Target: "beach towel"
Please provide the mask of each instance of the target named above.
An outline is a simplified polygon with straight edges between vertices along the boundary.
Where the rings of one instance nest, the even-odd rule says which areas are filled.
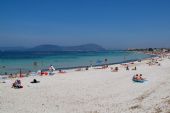
[[[138,80],[133,78],[132,81],[135,82],[139,83],[143,83],[147,80],[142,79],[144,80]]]

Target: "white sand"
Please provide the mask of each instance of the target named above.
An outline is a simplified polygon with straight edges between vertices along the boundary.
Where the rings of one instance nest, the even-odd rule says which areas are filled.
[[[137,71],[126,71],[122,66],[118,65],[120,68],[120,72],[111,72],[110,69],[100,70],[92,69],[85,71],[78,72],[71,70],[65,74],[57,74],[53,76],[46,76],[42,77],[38,76],[36,77],[21,78],[24,88],[22,89],[12,89],[11,84],[15,79],[6,83],[0,83],[0,113],[159,113],[161,112],[166,113],[170,113],[170,59],[165,59],[161,62],[161,66],[151,66],[146,65],[147,60],[141,63],[137,63]],[[144,83],[135,83],[131,80],[133,75],[141,72],[148,81]],[[29,83],[35,78],[41,82],[38,84],[31,84]]]

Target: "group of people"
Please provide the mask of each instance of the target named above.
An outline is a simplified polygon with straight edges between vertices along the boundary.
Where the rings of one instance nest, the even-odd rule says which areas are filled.
[[[118,72],[119,68],[117,67],[113,68],[112,66],[111,68],[111,72]]]
[[[142,74],[137,74],[133,76],[132,80],[135,82],[144,82],[145,80],[142,76]],[[114,67],[109,68],[111,69],[111,72],[118,72],[119,68],[118,67],[112,68]],[[126,70],[129,70],[129,66],[127,65],[122,65],[125,66]],[[137,70],[136,65],[133,69],[132,67],[132,70]]]
[[[19,89],[19,88],[23,88],[23,86],[21,84],[21,80],[17,80],[12,84],[12,88]]]
[[[126,69],[127,71],[130,70],[128,65],[127,64]],[[133,69],[132,67],[132,70],[137,70],[136,65]]]
[[[21,85],[21,80],[18,79],[16,80],[15,81],[12,85],[12,88],[18,89],[23,88],[22,83]],[[36,79],[32,79],[34,80],[29,83],[39,83],[41,82],[36,80]]]
[[[158,62],[163,60],[159,58],[154,58],[150,60],[147,64],[150,66],[156,65],[161,66],[160,62]]]
[[[111,72],[118,72],[119,68],[118,70],[118,67],[113,68],[112,66],[111,68]],[[128,65],[125,67],[127,71],[129,70],[129,66]],[[137,70],[136,65],[133,69],[132,67],[132,70]]]
[[[137,74],[133,76],[133,80],[136,81],[141,81],[145,80],[142,76],[142,74]]]
[[[15,89],[23,88],[23,86],[21,84],[21,80],[17,80],[12,84],[12,88],[17,88]],[[135,81],[136,80],[137,81],[144,80],[144,77],[143,79],[142,74],[137,74],[133,76],[133,80]],[[111,67],[111,71],[114,72],[118,72],[119,68],[118,67],[112,68],[114,67]],[[51,72],[55,71],[55,70],[54,66],[50,65],[49,70]],[[36,79],[33,79],[33,81],[29,83],[38,83],[41,82],[36,80]],[[67,73],[65,71],[61,70],[59,70],[59,73]],[[126,70],[129,70],[129,68],[127,64],[126,66]],[[136,67],[135,67],[131,70],[136,70]],[[88,70],[88,67],[84,68],[87,70]],[[106,66],[105,68],[107,68]]]

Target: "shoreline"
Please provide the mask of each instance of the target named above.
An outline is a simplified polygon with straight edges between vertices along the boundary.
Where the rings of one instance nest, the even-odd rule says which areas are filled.
[[[142,59],[135,59],[122,61],[113,63],[109,63],[103,64],[105,63],[102,64],[94,65],[91,66],[93,67],[96,67],[108,65],[109,66],[110,65],[123,64],[124,63],[135,62],[139,60],[143,60],[155,57],[156,57],[159,55],[149,54],[150,56],[147,57]],[[65,70],[68,71],[66,70],[71,70],[79,68],[82,68],[91,67],[90,65],[85,65],[87,66],[77,66],[71,67],[57,68],[57,70]],[[29,72],[27,71],[22,71],[23,73],[21,74],[26,74]],[[39,69],[39,70],[48,71],[48,69]],[[37,70],[35,71],[30,71],[33,72],[39,71]],[[5,75],[5,76],[9,76],[9,74]],[[4,76],[4,75],[0,75],[0,76]],[[143,54],[145,54],[144,52]],[[13,72],[12,74],[14,74]],[[19,74],[18,72],[17,74]]]
[[[127,53],[129,52],[127,51],[123,51],[123,53],[120,51],[118,51],[118,54],[122,54],[122,55],[119,56],[119,58],[115,57],[118,60],[114,60],[114,53],[115,54],[117,54],[117,50],[116,52],[114,51],[105,51],[104,53],[106,52],[106,56],[102,56],[105,55],[105,54],[99,52],[99,56],[100,57],[96,57],[98,56],[97,54],[94,59],[90,57],[84,62],[83,59],[77,62],[80,62],[78,63],[77,64],[75,59],[74,62],[68,62],[68,66],[66,61],[64,64],[61,62],[56,63],[54,59],[48,61],[48,59],[43,60],[37,59],[37,61],[35,60],[31,60],[30,62],[26,62],[30,60],[28,59],[29,60],[24,59],[25,63],[19,60],[17,65],[15,62],[11,61],[11,65],[5,64],[9,62],[4,63],[2,62],[1,70],[3,75],[4,75],[6,71],[9,74],[15,74],[20,71],[18,70],[21,68],[24,73],[26,72],[27,73],[30,71],[34,71],[34,72],[40,69],[46,70],[51,64],[55,66],[56,68],[61,69],[71,69],[83,67],[82,68],[89,66],[88,67],[92,64],[94,66],[100,66],[105,65],[104,59],[107,59],[108,57],[108,64],[116,64],[126,62],[128,62],[128,59],[138,60],[137,59],[139,58],[146,57],[148,56],[138,54],[134,54],[134,52]],[[123,58],[124,55],[128,57],[126,54],[126,53],[131,55],[130,56],[126,61]],[[101,63],[97,63],[98,60],[102,61]],[[38,65],[34,67],[34,63],[38,64]],[[113,59],[112,59],[110,55],[112,55],[113,53]],[[73,65],[69,65],[69,63],[73,63]],[[73,54],[74,57],[77,54]],[[23,67],[19,65],[21,65],[22,63]],[[88,55],[92,54],[90,53],[91,54],[86,54]],[[59,57],[58,61],[60,59]],[[95,54],[97,53],[92,53]],[[81,53],[80,56],[82,55]],[[101,58],[100,56],[101,53]],[[108,56],[107,54],[108,52]],[[35,57],[37,57],[36,55]],[[75,61],[75,65],[74,63]]]

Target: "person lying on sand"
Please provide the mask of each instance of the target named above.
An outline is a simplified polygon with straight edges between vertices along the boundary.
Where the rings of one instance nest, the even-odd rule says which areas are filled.
[[[59,73],[67,73],[65,71],[61,70],[59,70]]]
[[[118,72],[118,67],[114,67],[116,68],[114,70],[111,66],[111,72]]]
[[[134,62],[130,62],[130,64],[134,64]]]
[[[22,84],[21,86],[21,81],[20,80],[16,80],[12,85],[12,88],[19,89],[19,88],[23,88]]]
[[[103,64],[102,69],[104,69],[108,68],[108,65],[104,65]]]
[[[37,81],[35,78],[34,80],[29,83],[40,83],[40,81]]]
[[[82,69],[80,68],[78,68],[74,71],[82,71]]]

